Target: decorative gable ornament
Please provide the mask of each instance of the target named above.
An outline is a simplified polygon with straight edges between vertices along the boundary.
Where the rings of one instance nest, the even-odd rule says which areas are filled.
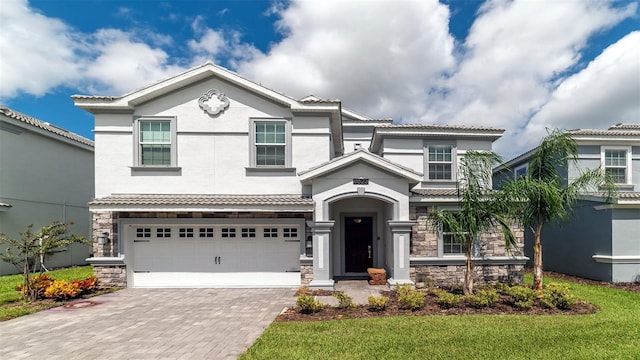
[[[198,103],[200,108],[210,115],[215,116],[221,113],[229,107],[230,102],[228,98],[223,93],[216,89],[211,89],[198,99]]]

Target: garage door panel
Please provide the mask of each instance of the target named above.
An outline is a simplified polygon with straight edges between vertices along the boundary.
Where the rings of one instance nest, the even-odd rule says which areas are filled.
[[[228,287],[291,286],[296,286],[300,284],[299,264],[300,242],[290,238],[283,238],[285,232],[281,229],[272,228],[268,230],[252,225],[245,225],[209,227],[181,225],[177,226],[168,226],[163,225],[149,231],[133,230],[132,236],[152,234],[147,238],[134,240],[133,247],[134,254],[133,259],[134,280],[133,285],[137,287]],[[223,227],[227,236],[223,238]]]

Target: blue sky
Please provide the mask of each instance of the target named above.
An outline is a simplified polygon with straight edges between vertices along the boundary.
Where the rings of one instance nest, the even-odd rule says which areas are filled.
[[[0,0],[0,104],[93,139],[91,115],[73,106],[70,94],[120,95],[211,60],[273,89],[297,98],[309,95],[342,100],[343,106],[372,117],[393,118],[395,122],[482,125],[507,128],[504,138],[496,142],[495,149],[507,158],[534,146],[549,128],[605,128],[619,122],[640,122],[640,13],[638,1],[574,0],[555,1],[551,0],[411,0],[235,1],[222,1]]]

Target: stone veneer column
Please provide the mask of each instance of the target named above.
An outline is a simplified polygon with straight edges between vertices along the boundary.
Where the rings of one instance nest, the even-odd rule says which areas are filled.
[[[391,285],[404,284],[406,283],[413,284],[410,277],[410,263],[409,259],[410,251],[410,237],[413,225],[415,225],[415,221],[397,221],[391,220],[386,222],[391,231],[393,238],[393,270],[392,277],[387,281]]]
[[[332,278],[330,266],[330,259],[331,253],[330,249],[331,239],[331,231],[334,225],[335,221],[307,221],[307,225],[311,228],[313,236],[313,280],[309,283],[309,287],[314,288],[318,288],[333,289],[334,281]]]

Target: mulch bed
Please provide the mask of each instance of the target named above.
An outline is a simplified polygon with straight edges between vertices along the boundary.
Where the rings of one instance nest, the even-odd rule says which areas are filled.
[[[434,296],[426,295],[425,305],[422,309],[415,311],[400,308],[396,293],[392,291],[386,291],[381,294],[390,298],[390,302],[385,310],[377,312],[369,310],[368,305],[360,305],[354,308],[342,309],[328,307],[319,312],[310,314],[300,313],[300,309],[296,307],[287,309],[276,318],[275,322],[304,321],[319,321],[376,317],[387,316],[417,316],[440,315],[473,315],[477,314],[490,315],[503,315],[507,314],[522,315],[554,315],[558,314],[569,315],[581,315],[594,313],[598,311],[598,307],[585,301],[580,301],[569,310],[549,309],[544,307],[537,303],[529,310],[521,310],[513,307],[510,303],[510,297],[501,295],[498,303],[492,307],[478,309],[467,305],[462,305],[448,309],[443,309],[437,304]],[[550,272],[545,272],[545,276],[551,277],[583,284],[602,286],[640,293],[640,283],[610,283],[592,280]],[[315,290],[307,293],[318,296],[326,296],[331,295],[333,291]]]

